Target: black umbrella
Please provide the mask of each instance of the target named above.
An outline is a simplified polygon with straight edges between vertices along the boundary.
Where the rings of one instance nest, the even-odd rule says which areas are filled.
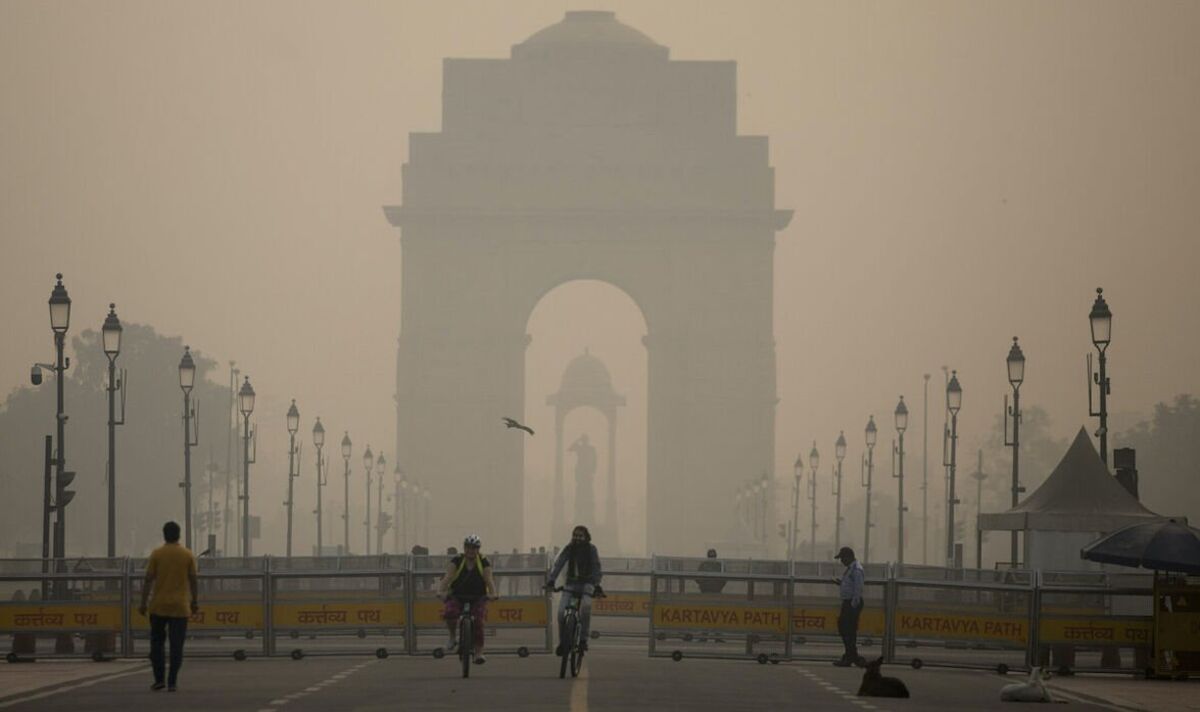
[[[1081,558],[1097,562],[1165,571],[1200,574],[1200,531],[1172,519],[1160,519],[1149,522],[1130,525],[1114,532],[1088,545],[1081,550]]]

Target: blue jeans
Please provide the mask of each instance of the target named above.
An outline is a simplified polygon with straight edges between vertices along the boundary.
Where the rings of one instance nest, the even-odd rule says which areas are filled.
[[[557,617],[559,625],[559,636],[560,644],[566,646],[572,642],[565,639],[565,630],[563,624],[568,604],[575,594],[568,590],[564,590],[560,596]],[[591,595],[582,595],[579,610],[579,617],[581,628],[581,636],[583,640],[587,640],[590,628],[590,619],[592,600]]]

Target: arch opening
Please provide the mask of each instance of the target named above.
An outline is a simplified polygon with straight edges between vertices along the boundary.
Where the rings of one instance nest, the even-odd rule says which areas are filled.
[[[563,546],[571,525],[581,521],[592,527],[594,541],[604,555],[641,555],[645,552],[646,534],[648,361],[643,339],[649,328],[642,308],[626,291],[605,280],[576,279],[559,283],[539,296],[526,321],[528,344],[525,355],[525,419],[537,429],[538,437],[526,439],[524,450],[524,487],[525,523],[524,538],[529,545]]]

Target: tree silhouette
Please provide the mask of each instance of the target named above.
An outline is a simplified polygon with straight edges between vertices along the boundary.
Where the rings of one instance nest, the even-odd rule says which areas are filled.
[[[183,478],[183,407],[177,369],[184,347],[182,338],[159,335],[151,326],[125,323],[118,367],[128,370],[126,425],[117,428],[117,554],[140,554],[161,540],[161,524],[169,518],[183,522],[183,494],[178,486]],[[98,330],[85,330],[72,339],[73,355],[65,386],[67,469],[78,473],[71,487],[78,493],[67,509],[67,555],[104,555],[107,538],[107,362]],[[6,542],[4,555],[12,555],[15,544],[40,544],[43,470],[43,436],[54,432],[55,384],[51,375],[38,387],[25,386],[14,389],[0,407],[0,484],[5,495],[0,502],[0,541]],[[226,446],[228,387],[206,379],[217,363],[193,349],[197,372],[192,398],[200,401],[201,448],[193,451],[193,504],[198,506],[203,489],[208,442],[223,456]]]

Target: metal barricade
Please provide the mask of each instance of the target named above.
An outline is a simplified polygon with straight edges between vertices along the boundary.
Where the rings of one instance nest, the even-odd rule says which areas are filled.
[[[1143,672],[1152,665],[1154,622],[1153,573],[1097,572],[1064,572],[1040,571],[1039,589],[1038,632],[1036,655],[1037,664],[1061,671]]]
[[[590,634],[592,638],[645,638],[649,636],[651,585],[651,558],[601,558],[605,597],[597,599],[592,604],[592,621]]]
[[[230,656],[241,660],[250,655],[270,655],[270,640],[268,633],[270,599],[267,592],[268,562],[267,557],[251,557],[209,558],[198,558],[198,589],[200,610],[189,618],[187,656],[192,657],[207,657]],[[142,616],[137,611],[145,578],[146,559],[129,559],[126,571],[130,592],[128,611],[130,636],[123,653],[127,656],[144,655],[148,652],[150,629],[149,616]]]
[[[546,554],[492,554],[487,556],[492,564],[493,575],[500,598],[488,602],[484,620],[488,654],[514,653],[522,657],[535,653],[549,653],[552,649],[552,620],[549,594],[543,589],[547,568]],[[410,651],[415,654],[431,653],[438,657],[444,654],[449,634],[443,615],[444,602],[436,596],[437,584],[444,575],[453,557],[445,555],[413,556],[411,608],[412,617]]]
[[[792,616],[792,583],[787,562],[697,558],[654,557],[652,564],[649,653],[650,657],[669,656],[678,661],[685,657],[755,659],[762,663],[786,660],[791,658],[791,638],[787,633]]]
[[[927,664],[951,667],[993,669],[1003,672],[1027,668],[1035,619],[1035,580],[1031,572],[1013,570],[1001,571],[956,569],[902,564],[894,570],[889,638],[885,658],[890,662],[906,662],[917,668]]]
[[[12,647],[6,658],[11,662],[39,657],[63,657],[90,656],[96,660],[116,655],[126,645],[127,615],[130,594],[124,569],[125,559],[81,558],[70,560],[17,559],[0,561],[0,634],[12,635]]]
[[[793,562],[792,635],[792,658],[800,660],[836,660],[842,657],[844,649],[838,626],[842,605],[838,580],[843,575],[845,567],[835,562],[799,562]],[[857,645],[861,656],[868,657],[884,655],[890,601],[889,592],[890,568],[889,564],[866,564],[864,568],[865,579],[864,606],[859,619],[857,631]]]
[[[270,616],[269,655],[285,650],[295,659],[311,655],[371,654],[384,659],[391,654],[408,653],[410,639],[409,598],[409,556],[362,556],[271,558],[268,569]]]

